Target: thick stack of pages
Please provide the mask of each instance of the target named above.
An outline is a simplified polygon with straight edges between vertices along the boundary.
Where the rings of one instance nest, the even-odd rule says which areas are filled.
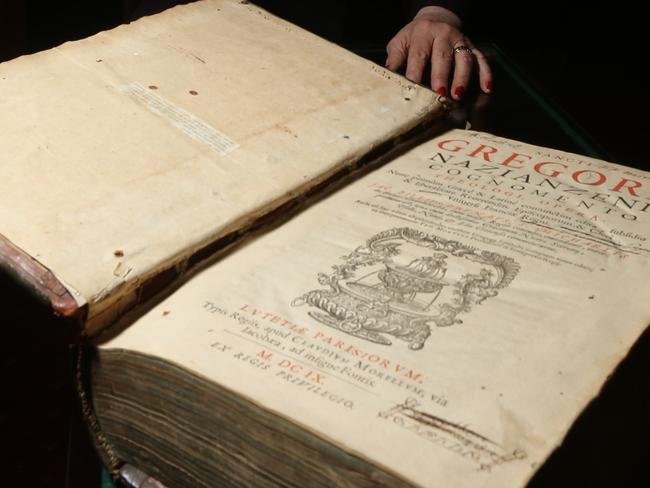
[[[0,264],[11,268],[50,302],[57,313],[78,318],[92,335],[112,322],[116,317],[151,297],[187,270],[231,241],[267,214],[315,188],[362,160],[375,157],[404,133],[443,113],[437,95],[244,2],[209,0],[181,7],[87,39],[0,65],[1,106],[0,115]]]
[[[423,144],[325,198],[273,230],[245,242],[218,263],[200,273],[116,337],[100,346],[92,372],[92,393],[99,422],[113,453],[173,486],[424,486],[491,487],[522,486],[560,443],[570,426],[650,321],[647,278],[650,272],[650,173],[473,132],[453,131]]]

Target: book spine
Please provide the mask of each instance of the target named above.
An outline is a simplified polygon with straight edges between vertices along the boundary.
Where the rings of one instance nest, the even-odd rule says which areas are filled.
[[[34,294],[37,299],[47,304],[52,310],[54,314],[79,324],[81,327],[85,318],[87,306],[79,304],[70,291],[52,272],[32,257],[17,247],[8,239],[0,234],[0,268],[23,285]]]
[[[88,428],[90,434],[97,451],[103,463],[109,470],[114,480],[120,480],[120,469],[123,463],[119,459],[103,432],[92,408],[88,385],[89,381],[88,369],[90,366],[90,361],[86,362],[86,355],[91,348],[87,344],[82,342],[77,347],[75,374],[75,384],[80,404],[82,416]]]

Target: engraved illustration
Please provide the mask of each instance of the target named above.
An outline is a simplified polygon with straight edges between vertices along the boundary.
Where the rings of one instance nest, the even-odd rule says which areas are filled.
[[[514,279],[520,267],[512,258],[469,246],[406,227],[391,229],[377,234],[347,256],[342,257],[344,263],[332,266],[333,272],[329,274],[319,273],[317,282],[330,288],[311,290],[292,301],[293,306],[308,305],[317,309],[309,312],[311,317],[326,325],[360,338],[380,344],[392,345],[389,335],[407,342],[411,350],[422,349],[434,326],[445,327],[463,323],[458,314],[468,313],[487,298],[495,296]]]

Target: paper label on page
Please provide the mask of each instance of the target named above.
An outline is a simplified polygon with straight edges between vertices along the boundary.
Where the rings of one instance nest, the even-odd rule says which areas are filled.
[[[138,83],[131,83],[120,88],[137,102],[145,107],[153,113],[165,119],[177,128],[193,139],[207,145],[214,151],[224,156],[237,149],[239,145],[229,137],[192,114],[169,101]]]

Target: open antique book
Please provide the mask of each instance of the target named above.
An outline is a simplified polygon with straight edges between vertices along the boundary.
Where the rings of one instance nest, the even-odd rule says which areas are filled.
[[[623,167],[469,131],[453,131],[426,142],[339,190],[275,228],[243,243],[233,252],[189,281],[110,341],[101,344],[92,372],[92,392],[100,425],[117,458],[126,459],[174,486],[434,486],[442,479],[445,486],[490,487],[522,486],[563,438],[571,424],[650,321],[647,280],[650,269],[648,189],[650,175]]]
[[[80,377],[82,402],[102,455],[114,470],[126,461],[170,486],[388,486],[513,487],[523,485],[541,466],[650,321],[647,281],[650,270],[650,173],[472,131],[440,131],[434,138],[418,139],[412,131],[444,118],[444,102],[436,95],[241,1],[206,0],[0,67],[7,110],[0,116],[5,160],[0,167],[0,259],[53,305],[53,312],[73,317],[96,344],[85,387]]]

